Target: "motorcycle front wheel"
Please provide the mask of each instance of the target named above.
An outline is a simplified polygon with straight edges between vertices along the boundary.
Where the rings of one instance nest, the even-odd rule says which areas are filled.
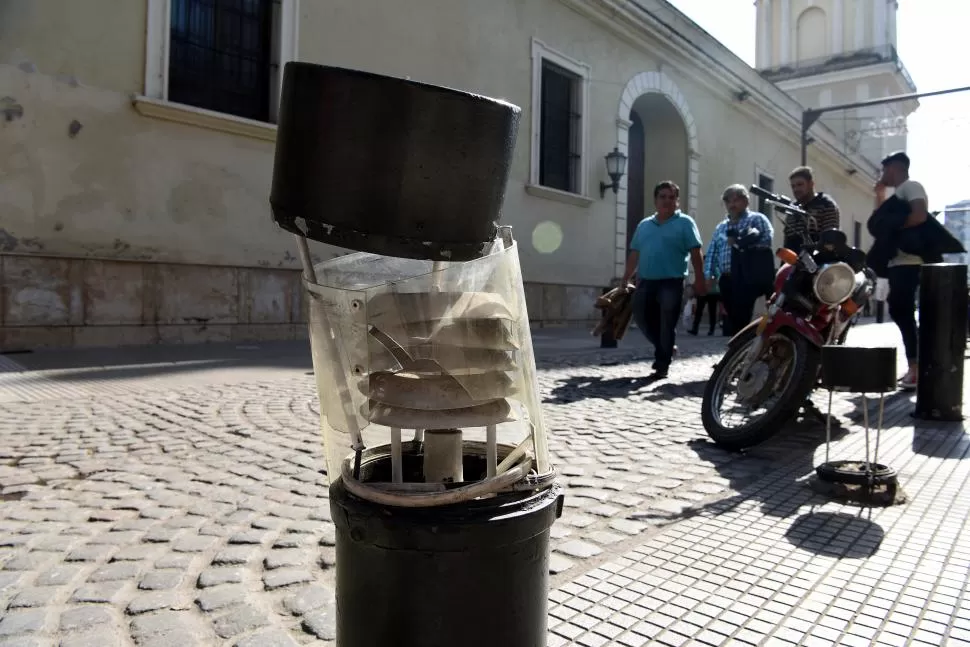
[[[803,337],[790,329],[782,329],[766,340],[757,358],[748,370],[742,374],[747,354],[754,344],[757,333],[752,328],[732,345],[717,366],[707,383],[702,403],[702,420],[705,430],[714,442],[720,446],[733,451],[741,450],[760,444],[778,432],[794,415],[815,386],[820,362],[820,350]],[[726,402],[732,394],[737,402],[738,415],[737,420],[724,409]]]

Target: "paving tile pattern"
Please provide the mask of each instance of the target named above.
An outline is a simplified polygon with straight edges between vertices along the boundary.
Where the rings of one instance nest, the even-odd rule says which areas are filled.
[[[133,390],[122,382],[73,384],[38,378],[0,405],[0,610],[0,644],[123,645],[221,644],[260,645],[325,644],[334,638],[333,537],[317,425],[317,403],[311,378],[301,377],[248,383],[200,383],[178,389]],[[707,441],[697,415],[703,384],[725,340],[685,339],[669,381],[648,384],[649,360],[641,351],[611,351],[540,358],[540,377],[551,447],[567,488],[566,512],[553,529],[551,644],[633,644],[639,634],[623,617],[646,618],[626,607],[655,589],[679,595],[699,581],[706,587],[716,586],[693,567],[692,554],[678,555],[680,571],[670,573],[673,591],[650,584],[603,582],[600,573],[619,574],[655,552],[652,541],[672,555],[682,547],[669,534],[749,513],[744,529],[767,517],[751,489],[784,499],[787,487],[806,494],[794,479],[810,472],[825,436],[817,423],[797,426],[746,455],[724,453]],[[743,641],[740,629],[725,635],[725,624],[703,623],[701,630]],[[556,598],[577,588],[594,591],[569,606]],[[854,399],[839,397],[839,414],[859,417]],[[759,578],[751,583],[764,593],[771,587]],[[766,625],[743,626],[744,630],[767,632]],[[855,452],[858,433],[845,446]],[[783,526],[790,519],[767,515]],[[579,613],[566,618],[560,606]]]
[[[770,472],[735,495],[698,508],[696,514],[551,592],[549,647],[568,644],[589,645],[945,645],[970,644],[970,597],[966,578],[970,568],[969,499],[963,494],[970,485],[970,440],[961,424],[912,424],[910,398],[896,396],[886,410],[886,430],[881,434],[880,461],[898,468],[907,504],[876,509],[830,501],[809,488],[811,469],[793,469],[800,459],[777,463]],[[859,459],[865,455],[865,435],[857,430],[834,444],[831,459]]]

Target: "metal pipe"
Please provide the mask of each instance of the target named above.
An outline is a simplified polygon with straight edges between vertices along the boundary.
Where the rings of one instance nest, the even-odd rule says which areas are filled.
[[[828,409],[826,419],[826,440],[825,459],[825,463],[829,462],[831,438],[832,400],[833,402],[833,389],[829,389]]]
[[[875,447],[873,457],[873,463],[878,465],[878,457],[881,432],[884,421],[884,413],[885,393],[880,393],[877,428]]]
[[[311,255],[309,249],[307,239],[301,235],[293,234],[296,239],[299,253],[304,272],[304,277],[314,285],[317,281]]]
[[[392,483],[403,483],[403,467],[402,444],[402,429],[395,427],[391,427],[391,453]]]
[[[497,472],[497,425],[488,425],[486,428],[486,458],[487,468],[486,477],[494,477]]]
[[[824,107],[807,109],[802,113],[801,140],[801,165],[807,165],[807,148],[809,143],[807,134],[812,125],[825,113],[902,102],[935,96],[970,91],[970,86],[936,91],[898,95]]]

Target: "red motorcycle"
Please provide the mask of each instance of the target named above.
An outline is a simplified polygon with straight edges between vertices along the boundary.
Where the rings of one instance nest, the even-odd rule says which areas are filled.
[[[730,341],[724,357],[719,361],[707,383],[702,404],[702,421],[707,434],[719,445],[732,450],[739,450],[759,444],[778,432],[806,402],[819,381],[822,345],[844,344],[848,331],[874,291],[876,275],[866,266],[866,252],[848,245],[845,233],[836,229],[812,234],[800,252],[782,248],[775,255],[783,262],[775,277],[773,294],[768,301],[767,313],[738,332]],[[780,212],[808,218],[807,214],[788,199],[752,186],[751,191],[769,201]]]

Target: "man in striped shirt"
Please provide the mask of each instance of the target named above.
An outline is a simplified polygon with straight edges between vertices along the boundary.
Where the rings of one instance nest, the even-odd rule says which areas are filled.
[[[840,228],[840,210],[835,201],[827,194],[816,191],[812,169],[807,166],[801,166],[794,169],[789,176],[793,196],[797,205],[808,213],[808,217],[788,214],[785,223],[784,247],[799,253],[804,245],[816,242],[819,234],[823,231]]]

